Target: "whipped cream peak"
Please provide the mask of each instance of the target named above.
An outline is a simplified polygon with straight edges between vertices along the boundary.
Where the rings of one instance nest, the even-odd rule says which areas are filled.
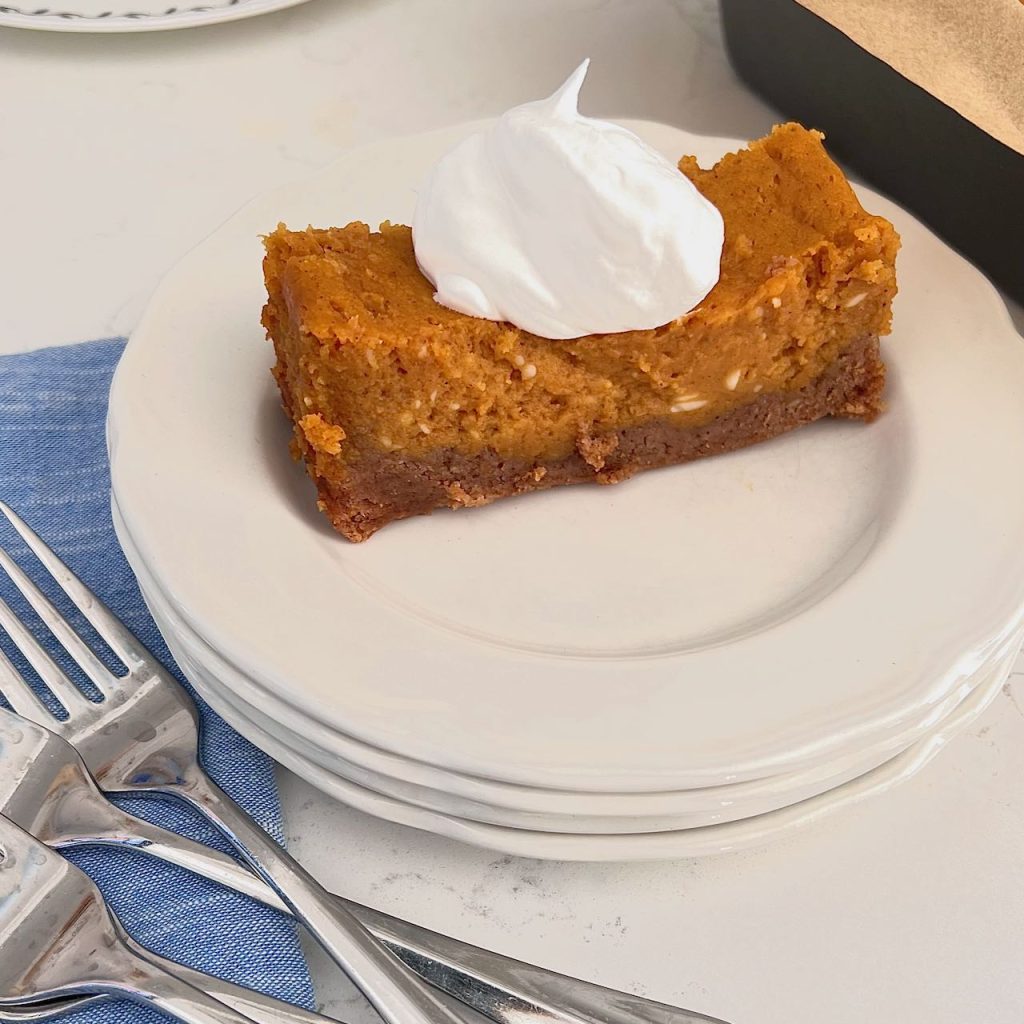
[[[580,117],[578,109],[580,93],[590,65],[590,58],[585,58],[576,69],[556,92],[546,100],[537,101],[537,105],[547,105],[553,118],[562,117],[569,120]]]
[[[724,233],[721,214],[671,162],[623,126],[579,115],[578,98],[590,63],[586,59],[551,97],[512,108],[492,126],[465,139],[436,163],[419,192],[413,223],[413,239],[418,266],[434,285],[438,303],[472,316],[511,323],[543,338],[558,339],[654,328],[674,320],[696,306],[717,283]]]

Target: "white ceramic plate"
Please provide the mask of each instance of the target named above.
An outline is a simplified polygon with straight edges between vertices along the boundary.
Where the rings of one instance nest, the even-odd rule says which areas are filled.
[[[1024,478],[1016,469],[1024,460],[1024,350],[995,291],[976,271],[890,202],[865,192],[866,206],[893,219],[904,237],[895,333],[887,343],[891,411],[874,425],[826,422],[733,455],[639,477],[617,488],[559,489],[467,513],[440,514],[391,526],[363,546],[333,536],[314,509],[312,488],[286,454],[287,431],[267,374],[272,357],[257,322],[262,296],[258,234],[281,220],[296,224],[409,218],[413,188],[430,164],[469,129],[463,127],[357,150],[317,175],[255,200],[193,252],[165,279],[124,355],[112,389],[109,434],[114,492],[141,556],[187,623],[209,646],[305,715],[371,746],[451,771],[529,786],[600,792],[650,792],[716,785],[805,769],[897,735],[957,690],[1017,626],[1024,603]],[[630,124],[667,155],[693,152],[706,163],[738,143],[693,137],[664,125]]]
[[[973,723],[1000,691],[1016,658],[1011,652],[990,670],[971,695],[933,731],[882,765],[828,792],[780,809],[739,820],[697,828],[633,834],[565,834],[504,827],[440,813],[382,795],[322,768],[286,742],[279,728],[264,729],[224,696],[229,692],[204,676],[196,666],[190,666],[189,676],[217,713],[287,768],[337,800],[376,817],[513,856],[570,861],[643,861],[703,856],[764,845],[817,822],[840,809],[881,794],[916,774],[957,734]]]
[[[177,4],[171,0],[51,0],[40,3],[30,3],[23,0],[5,0],[0,6],[0,26],[61,32],[114,33],[151,31],[185,28],[246,18],[297,5],[307,0],[209,0],[203,3],[187,0]]]
[[[148,606],[184,672],[205,693],[216,689],[220,700],[265,733],[271,733],[305,759],[332,774],[387,797],[444,814],[492,824],[550,832],[574,832],[594,834],[629,834],[697,827],[754,816],[816,796],[860,776],[888,760],[939,726],[986,679],[989,666],[934,709],[929,717],[894,742],[794,775],[705,789],[655,794],[575,794],[515,789],[516,803],[509,800],[509,792],[479,781],[472,799],[461,794],[458,786],[441,789],[407,782],[375,771],[339,752],[335,737],[243,679],[184,625],[140,562],[114,504],[114,516],[122,546],[132,560]],[[1019,638],[1014,637],[996,661],[1017,649]],[[558,805],[538,798],[561,797]],[[499,798],[496,805],[486,801],[495,792]],[[547,804],[542,811],[534,808],[538,801]],[[455,777],[444,782],[462,782]]]
[[[449,815],[489,823],[551,832],[620,833],[673,830],[747,818],[819,795],[882,764],[940,726],[943,720],[987,678],[987,665],[904,736],[892,742],[802,773],[705,789],[652,794],[618,794],[570,793],[499,786],[478,779],[471,798],[462,793],[465,777],[448,776],[433,786],[411,783],[374,770],[338,749],[337,737],[248,682],[184,626],[143,566],[137,575],[150,609],[185,672],[205,690],[215,686],[224,702],[233,706],[265,732],[272,732],[309,761],[331,773],[386,796]],[[137,557],[115,507],[115,521],[122,544],[138,566]],[[1019,646],[1018,636],[994,656],[996,662]]]

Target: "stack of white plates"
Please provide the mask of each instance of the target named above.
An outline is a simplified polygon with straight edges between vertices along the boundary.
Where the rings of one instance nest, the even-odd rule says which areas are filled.
[[[985,707],[1008,673],[1024,620],[1024,348],[993,290],[977,273],[893,204],[865,192],[865,206],[893,219],[904,238],[895,331],[885,348],[891,371],[888,413],[874,425],[826,422],[737,454],[645,475],[615,488],[570,488],[393,525],[361,546],[337,538],[316,511],[311,486],[287,455],[288,432],[267,370],[273,358],[257,324],[261,296],[258,234],[282,220],[295,224],[409,218],[412,185],[467,128],[363,148],[316,176],[254,201],[186,258],[162,285],[125,354],[112,391],[109,429],[116,526],[147,600],[181,668],[218,712],[287,766],[351,805],[392,820],[518,855],[587,859],[683,856],[754,844],[889,786],[917,770]],[[663,125],[630,124],[670,156],[693,151],[705,162],[739,143],[696,138]]]

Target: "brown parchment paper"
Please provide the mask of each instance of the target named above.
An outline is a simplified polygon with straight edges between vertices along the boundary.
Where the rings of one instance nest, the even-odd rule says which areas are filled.
[[[1024,155],[1024,0],[796,0],[864,48],[1000,141]]]

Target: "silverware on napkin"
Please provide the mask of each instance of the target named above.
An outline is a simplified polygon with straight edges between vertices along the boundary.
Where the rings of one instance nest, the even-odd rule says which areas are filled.
[[[105,699],[100,705],[92,702],[72,682],[4,602],[0,601],[0,623],[65,710],[87,730],[103,729],[106,706],[134,707],[137,763],[132,777],[149,794],[178,797],[194,807],[220,830],[253,871],[275,892],[372,1004],[387,1024],[462,1024],[460,1018],[343,906],[339,906],[315,879],[268,836],[248,814],[207,776],[198,759],[198,719],[191,701],[175,701],[167,686],[173,679],[128,630],[91,596],[80,592],[79,608],[129,670],[122,677],[112,674],[37,589],[26,595]],[[23,680],[18,688],[16,673],[6,673],[22,704],[32,692]],[[34,711],[46,708],[34,697]]]
[[[50,1016],[69,1009],[62,997],[88,995],[124,998],[150,1006],[189,1024],[328,1024],[330,1019],[168,961],[136,944],[109,910],[94,883],[82,871],[0,815],[0,1007],[9,1008],[16,1019],[20,1010],[40,1019],[27,1005],[40,1000],[61,1000],[48,1007]]]
[[[8,607],[0,602],[0,622],[68,713],[63,721],[53,716],[13,667],[0,661],[0,693],[20,715],[56,733],[75,747],[103,791],[182,796],[222,827],[219,815],[228,799],[205,774],[198,759],[198,713],[189,695],[126,628],[9,506],[0,501],[0,510],[79,610],[129,669],[126,676],[115,678],[22,569],[0,547],[0,566],[103,696],[101,702],[90,701],[58,667]],[[538,1024],[697,1024],[715,1019],[644,998],[595,985],[488,951],[332,895],[333,907],[354,916],[422,979],[500,1024],[521,1024],[525,1016]],[[108,804],[107,820],[98,819],[78,841],[129,845],[222,883],[279,909],[286,907],[269,886],[225,855],[151,824],[130,817]],[[248,834],[255,830],[280,858],[281,852],[249,819]],[[244,812],[233,804],[232,823]]]

